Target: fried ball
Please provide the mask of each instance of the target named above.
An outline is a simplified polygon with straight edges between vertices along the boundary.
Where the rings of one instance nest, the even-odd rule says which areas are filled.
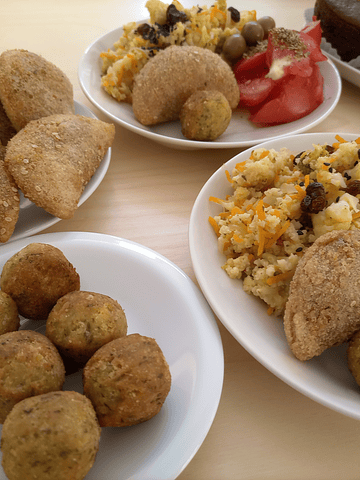
[[[180,112],[180,119],[183,135],[190,140],[209,141],[215,140],[226,131],[231,119],[232,111],[226,98],[220,91],[196,91],[187,99]]]
[[[328,348],[346,342],[360,327],[360,230],[334,230],[319,237],[307,250],[299,262],[290,285],[289,297],[285,307],[284,326],[286,337],[289,345],[295,356],[300,360],[307,360],[320,354]]]
[[[71,82],[59,68],[39,55],[25,50],[16,49],[4,51],[0,56],[0,100],[9,119],[17,131],[21,131],[29,121],[57,113],[74,114],[73,88]]]
[[[193,46],[181,46],[173,45],[158,53],[148,61],[135,78],[132,99],[134,115],[141,124],[150,125],[179,119],[180,110],[191,94],[198,90],[217,90],[224,94],[232,109],[236,108],[239,102],[240,95],[238,85],[231,67],[217,54],[207,49]]]
[[[123,336],[127,334],[127,320],[124,311],[117,301],[103,294],[85,291],[73,291],[61,297],[51,311],[46,323],[46,335],[56,346],[63,355],[71,358],[80,363],[84,363],[102,346],[110,341]]]
[[[3,426],[1,441],[2,459],[2,465],[9,480],[82,480],[93,466],[99,445],[101,431],[97,421],[95,412],[89,400],[82,394],[71,391],[61,391],[48,393],[25,399],[17,404],[9,414]]]
[[[42,320],[47,318],[51,310],[59,298],[71,291],[80,289],[80,278],[74,267],[66,258],[62,251],[52,245],[39,243],[31,243],[10,258],[5,264],[2,271],[0,279],[0,285],[2,290],[10,295],[16,303],[20,314],[26,318],[36,320]]]
[[[348,345],[347,352],[347,359],[348,367],[356,382],[360,387],[360,331],[357,331],[351,338]]]
[[[20,326],[20,320],[16,303],[9,295],[2,291],[0,291],[0,335],[18,330]]]
[[[28,397],[62,389],[65,379],[65,371],[63,362],[56,348],[46,336],[31,330],[21,330],[7,333],[0,336],[0,422],[3,423],[6,417],[16,403]]]
[[[7,242],[13,234],[19,216],[20,206],[20,197],[18,192],[18,188],[13,178],[5,166],[4,161],[6,149],[0,142],[0,196],[1,200],[0,205],[0,242],[3,243]]]
[[[169,367],[160,348],[154,339],[136,334],[132,334],[112,341],[100,348],[88,361],[83,371],[83,381],[84,393],[92,402],[96,411],[101,426],[116,426],[120,427],[134,425],[148,420],[159,412],[170,390],[171,378]]]

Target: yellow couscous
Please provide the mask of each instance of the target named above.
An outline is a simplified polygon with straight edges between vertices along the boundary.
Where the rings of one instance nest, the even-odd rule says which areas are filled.
[[[256,148],[247,160],[237,164],[232,172],[226,172],[227,178],[233,189],[233,194],[224,199],[210,197],[210,201],[215,202],[223,207],[223,211],[209,220],[217,234],[219,250],[227,257],[223,268],[231,278],[243,280],[243,287],[246,292],[259,297],[267,303],[269,314],[282,315],[288,296],[290,282],[299,260],[305,251],[320,235],[335,229],[347,230],[360,228],[360,167],[359,158],[360,138],[353,141],[346,141],[337,135],[334,145],[313,145],[313,149],[294,155],[285,147],[279,151]]]
[[[152,57],[160,50],[172,45],[180,45],[195,46],[209,49],[215,51],[222,45],[227,37],[242,30],[245,23],[256,20],[256,10],[239,12],[231,7],[227,7],[226,0],[219,0],[209,7],[205,6],[201,7],[195,6],[189,9],[185,8],[176,0],[169,4],[164,3],[159,0],[148,0],[146,6],[150,14],[150,19],[148,23],[139,25],[135,22],[130,22],[123,27],[123,34],[115,44],[105,52],[101,52],[102,66],[102,75],[101,84],[107,93],[117,100],[132,103],[132,87],[134,78],[147,62]],[[181,20],[175,23],[167,21],[167,13],[169,5],[174,6],[177,12],[184,15]]]

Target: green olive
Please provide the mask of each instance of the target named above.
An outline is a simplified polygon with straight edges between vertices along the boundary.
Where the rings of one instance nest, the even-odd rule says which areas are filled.
[[[264,37],[264,31],[262,26],[256,21],[252,21],[245,23],[245,24],[241,32],[248,46],[255,46],[257,43],[262,41]]]
[[[222,52],[225,58],[231,62],[234,62],[241,58],[241,57],[247,48],[246,42],[244,38],[241,34],[233,34],[227,38],[223,45]]]
[[[262,27],[264,31],[264,39],[268,38],[268,36],[269,30],[270,30],[276,26],[273,18],[269,16],[264,16],[258,20],[258,22]]]

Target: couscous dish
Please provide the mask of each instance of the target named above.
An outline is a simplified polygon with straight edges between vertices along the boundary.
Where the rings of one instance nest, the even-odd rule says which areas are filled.
[[[227,257],[223,268],[232,279],[242,279],[244,290],[248,293],[259,297],[268,304],[268,313],[279,316],[283,314],[289,291],[289,286],[297,265],[305,250],[321,235],[332,230],[348,230],[360,228],[360,166],[359,162],[360,138],[352,141],[347,141],[336,135],[336,141],[331,145],[313,145],[312,149],[297,153],[290,152],[286,147],[279,151],[256,148],[247,160],[237,164],[232,172],[225,172],[233,190],[233,194],[223,199],[210,196],[210,201],[215,202],[223,207],[223,211],[209,220],[217,234],[219,250]]]
[[[176,0],[169,5],[159,0],[148,0],[146,6],[150,14],[150,21],[140,25],[135,22],[130,22],[123,27],[123,34],[113,46],[113,48],[101,53],[102,63],[102,79],[101,84],[105,91],[119,101],[132,102],[132,90],[134,78],[149,60],[160,51],[172,45],[191,46],[206,48],[214,52],[221,48],[227,37],[239,32],[247,22],[256,20],[256,10],[238,12],[234,7],[227,7],[226,0],[215,1],[210,7],[205,6],[201,7],[195,6],[189,9],[185,8]]]

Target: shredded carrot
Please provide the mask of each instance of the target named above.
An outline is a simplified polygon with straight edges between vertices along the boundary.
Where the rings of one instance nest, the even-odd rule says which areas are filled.
[[[281,216],[281,212],[278,210],[274,209],[273,211],[272,209],[271,215],[275,215],[275,216],[279,217]]]
[[[266,248],[270,248],[283,234],[289,228],[290,224],[290,220],[287,220],[282,227],[277,230],[277,231],[273,236],[268,242],[266,246]]]
[[[262,152],[259,158],[259,159],[263,159],[264,158],[270,153],[269,150],[265,150],[267,151]]]
[[[236,234],[234,233],[233,237],[236,242],[239,243],[243,242],[244,240],[244,239],[240,237]]]
[[[360,144],[360,137],[359,137],[354,141],[358,144]]]
[[[354,220],[360,217],[360,211],[358,212],[356,212],[356,213],[352,215],[352,220]]]
[[[236,206],[231,210],[230,215],[233,216],[237,214],[241,214],[245,212],[238,207]]]
[[[268,285],[272,285],[281,281],[286,280],[292,276],[294,272],[294,270],[292,270],[280,274],[278,275],[274,275],[274,276],[269,278],[266,282]]]
[[[229,241],[225,242],[224,241],[223,250],[224,251],[225,251],[231,246],[231,242]]]
[[[346,139],[345,141],[341,136],[337,135],[335,137],[336,141],[337,139],[339,143],[346,143]]]
[[[217,203],[221,205],[223,204],[223,200],[220,199],[216,197],[210,196],[209,199],[209,201],[213,201],[211,202]]]
[[[304,180],[304,185],[306,189],[309,184],[310,182],[310,177],[309,175],[305,175]]]
[[[220,235],[220,231],[219,227],[217,223],[213,217],[212,218],[210,215],[208,219],[216,234],[218,236]]]
[[[225,172],[227,179],[230,183],[233,183],[233,181],[228,170],[225,171]]]
[[[213,19],[216,14],[220,13],[222,16],[223,14],[223,16],[226,21],[226,16],[225,12],[222,11],[215,6],[214,5],[211,9],[210,14],[211,21]]]
[[[269,316],[272,315],[273,311],[274,313],[274,308],[273,307],[269,307],[267,310],[267,313]]]
[[[235,166],[236,169],[241,172],[244,170],[246,163],[246,161],[242,161],[244,162],[237,163]]]
[[[265,239],[264,230],[263,228],[259,226],[259,235],[258,250],[257,254],[259,258],[261,256],[264,250],[265,243]]]
[[[228,211],[224,212],[220,212],[218,215],[222,218],[226,218],[230,216],[230,212]]]
[[[266,216],[264,210],[263,200],[261,199],[260,199],[256,207],[256,212],[258,216],[259,220],[265,220],[266,218]]]

